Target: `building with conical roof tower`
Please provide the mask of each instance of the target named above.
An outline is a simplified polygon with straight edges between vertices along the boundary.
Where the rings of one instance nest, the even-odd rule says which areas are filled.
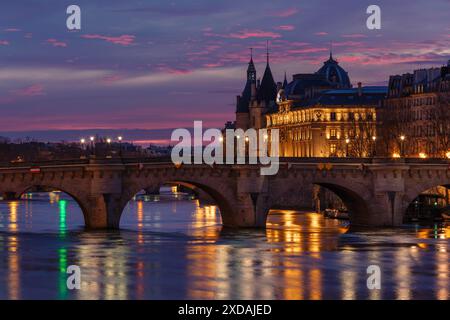
[[[256,69],[253,60],[253,54],[251,48],[250,62],[249,60],[247,71],[247,78],[245,86],[243,91],[241,95],[237,96],[236,103],[236,127],[246,129],[248,128],[249,118],[249,108],[250,102],[252,95],[252,90],[255,91],[256,89]]]

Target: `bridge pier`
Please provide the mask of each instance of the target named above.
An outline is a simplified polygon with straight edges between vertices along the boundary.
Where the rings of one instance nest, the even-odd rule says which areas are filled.
[[[121,204],[121,194],[99,194],[89,196],[87,205],[84,211],[86,227],[89,229],[119,229],[120,216],[122,212],[123,207]]]

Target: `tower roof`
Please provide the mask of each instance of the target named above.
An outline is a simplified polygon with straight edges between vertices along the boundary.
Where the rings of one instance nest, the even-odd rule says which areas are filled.
[[[339,66],[337,61],[333,59],[332,52],[330,49],[330,56],[328,60],[324,62],[324,64],[316,73],[324,76],[329,81],[336,84],[341,88],[350,88],[351,86],[350,80],[347,72],[343,68]]]
[[[253,60],[252,54],[252,50],[251,48],[250,62],[249,60],[247,71],[247,80],[244,89],[238,102],[237,101],[236,110],[237,113],[244,112],[248,112],[249,110],[249,105],[251,97],[251,87],[252,83],[256,83],[256,69]]]
[[[267,62],[265,70],[258,93],[258,100],[263,101],[275,101],[275,100],[277,93],[277,86],[275,82],[270,68],[269,59],[269,54],[268,43],[267,46]]]

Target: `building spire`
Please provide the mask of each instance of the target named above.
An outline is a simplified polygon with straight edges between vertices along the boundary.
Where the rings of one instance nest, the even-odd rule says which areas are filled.
[[[330,60],[333,60],[332,52],[333,48],[333,44],[331,40],[330,43]]]
[[[251,57],[250,61],[253,61],[253,49],[254,48],[250,47],[250,59]]]
[[[269,63],[269,40],[267,40],[266,42],[266,46],[267,54],[266,52],[267,56],[267,66]]]

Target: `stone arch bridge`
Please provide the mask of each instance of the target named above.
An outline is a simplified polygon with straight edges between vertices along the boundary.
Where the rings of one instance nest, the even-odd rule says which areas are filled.
[[[98,159],[37,163],[32,165],[20,164],[11,164],[0,167],[0,196],[6,200],[16,198],[31,188],[41,187],[60,190],[70,195],[76,200],[83,212],[86,226],[93,229],[111,229],[118,228],[123,209],[131,198],[142,189],[155,188],[163,184],[176,183],[201,189],[214,199],[221,212],[223,225],[233,227],[265,227],[267,215],[270,209],[313,208],[313,186],[318,185],[331,190],[341,198],[349,210],[351,223],[355,225],[378,226],[395,226],[400,225],[407,207],[421,192],[439,185],[450,186],[450,162],[446,160],[412,159],[405,160],[389,159],[301,159],[280,159],[280,168],[278,174],[273,176],[260,176],[260,165],[188,165],[176,166],[168,160],[140,160]]]

